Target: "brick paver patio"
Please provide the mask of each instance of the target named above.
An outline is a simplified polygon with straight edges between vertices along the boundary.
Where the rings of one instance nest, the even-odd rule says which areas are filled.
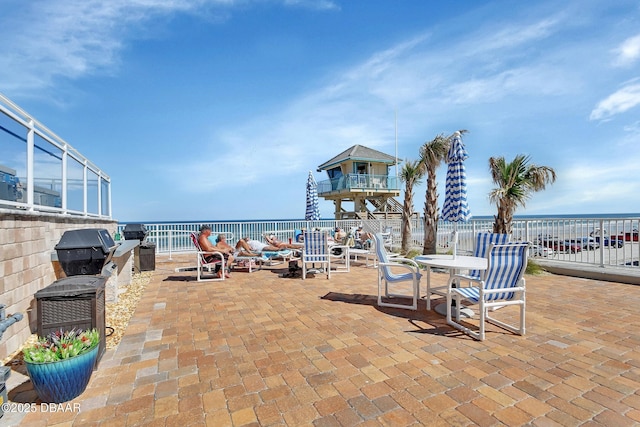
[[[443,317],[426,309],[422,300],[417,312],[376,307],[376,269],[352,266],[352,272],[306,279],[280,277],[284,267],[274,266],[251,274],[236,272],[229,281],[197,283],[194,272],[173,272],[185,259],[171,262],[158,257],[155,275],[145,292],[118,348],[106,352],[86,391],[71,403],[79,403],[80,411],[27,413],[21,423],[31,426],[192,426],[306,425],[325,426],[376,425],[402,426],[413,425],[498,425],[574,426],[583,425],[631,426],[640,424],[640,286],[550,275],[527,277],[527,333],[523,338],[489,325],[485,342],[476,341],[446,325]],[[515,317],[516,308],[504,308],[497,316]],[[444,284],[448,275],[435,272],[431,279]]]

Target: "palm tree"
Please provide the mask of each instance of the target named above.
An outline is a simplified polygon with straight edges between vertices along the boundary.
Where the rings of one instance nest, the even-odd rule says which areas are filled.
[[[427,175],[427,185],[425,194],[424,215],[424,231],[423,254],[436,254],[437,232],[437,227],[439,219],[438,197],[436,175],[436,170],[445,159],[449,149],[452,136],[446,137],[440,134],[431,141],[421,146],[419,151],[421,164]],[[458,131],[462,134],[469,132],[465,129]]]
[[[547,184],[555,183],[556,177],[555,170],[549,167],[530,164],[530,156],[517,155],[511,163],[506,163],[504,157],[491,157],[488,162],[493,181],[498,186],[489,193],[490,200],[498,205],[493,228],[494,233],[511,234],[513,215],[518,206],[525,206],[526,199],[530,198],[532,192],[536,192],[545,189]]]
[[[436,241],[438,219],[439,213],[436,174],[436,170],[444,159],[448,151],[449,145],[449,140],[441,134],[435,137],[431,142],[427,142],[419,148],[419,152],[421,164],[427,176],[424,210],[424,231],[423,254],[436,254]]]
[[[413,189],[415,185],[420,183],[420,179],[424,176],[424,171],[419,160],[406,160],[400,172],[400,177],[401,181],[405,182],[405,189],[404,202],[402,214],[402,224],[401,249],[404,254],[409,253],[411,242],[411,217],[413,214]]]

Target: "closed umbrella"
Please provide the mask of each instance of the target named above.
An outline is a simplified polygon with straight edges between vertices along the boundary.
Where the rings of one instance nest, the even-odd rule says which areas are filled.
[[[315,180],[311,171],[309,171],[306,187],[306,207],[305,220],[310,221],[319,220],[320,218],[319,206],[318,201],[317,184]]]
[[[460,131],[455,131],[453,138],[446,160],[448,164],[446,182],[445,199],[442,212],[442,219],[454,223],[453,239],[454,243],[453,256],[455,260],[457,252],[457,244],[458,240],[457,227],[457,222],[465,222],[470,218],[470,213],[467,201],[466,180],[464,161],[469,157],[462,142]]]

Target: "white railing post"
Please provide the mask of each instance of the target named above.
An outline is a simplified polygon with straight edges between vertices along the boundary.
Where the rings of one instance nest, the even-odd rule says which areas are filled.
[[[61,195],[61,208],[65,214],[67,210],[67,168],[68,160],[67,145],[65,144],[63,148],[62,157],[62,172]]]
[[[598,250],[599,248],[600,262],[600,267],[604,267],[604,237],[605,239],[604,232],[604,220],[600,218],[599,223],[599,245]],[[610,251],[612,247],[612,243],[611,236],[608,237],[609,245],[609,249]],[[617,244],[616,247],[617,249]]]
[[[35,135],[34,127],[35,125],[33,119],[28,120],[27,143],[27,202],[29,211],[34,211],[34,143],[34,133]]]

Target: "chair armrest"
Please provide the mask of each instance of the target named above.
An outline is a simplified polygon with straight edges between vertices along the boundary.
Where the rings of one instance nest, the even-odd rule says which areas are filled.
[[[399,257],[394,257],[389,261],[393,261],[389,263],[385,263],[385,265],[390,265],[404,263],[409,264],[414,267],[418,269],[420,269],[420,268],[416,262],[412,259],[405,258]]]
[[[217,254],[221,256],[223,256],[223,254],[221,252],[217,251],[196,251],[200,254],[211,254],[209,255]]]
[[[449,280],[448,281],[448,289],[451,290],[452,286],[450,286],[454,283],[458,283],[459,286],[461,280],[464,280],[471,283],[474,283],[481,288],[483,288],[484,281],[483,280],[474,278],[467,275],[461,274],[456,274],[452,276],[451,276]]]
[[[225,261],[224,256],[221,252],[217,251],[210,251],[212,252],[206,251],[197,251],[198,255],[219,255],[223,264]],[[220,260],[215,260],[211,262],[206,264],[212,264],[218,262],[220,262]],[[204,258],[202,258],[202,259],[204,263]]]
[[[384,266],[392,268],[393,267],[398,267],[406,269],[410,271],[411,273],[420,275],[420,269],[414,261],[414,265],[406,264],[393,262],[385,263],[379,262],[377,266],[382,267]],[[409,260],[407,261],[411,261],[413,260]]]

